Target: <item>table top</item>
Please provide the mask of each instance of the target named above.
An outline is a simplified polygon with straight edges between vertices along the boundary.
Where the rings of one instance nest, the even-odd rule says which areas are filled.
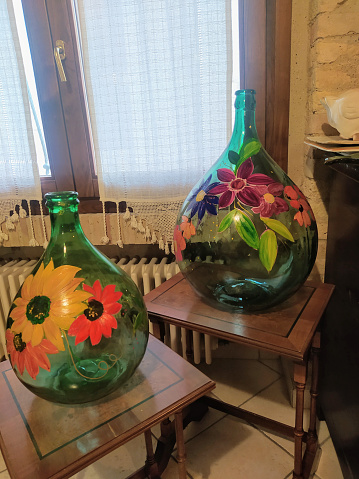
[[[74,474],[98,459],[194,401],[215,387],[215,383],[162,343],[150,335],[149,341],[144,358],[133,376],[124,386],[105,398],[94,402],[80,405],[66,405],[51,403],[32,394],[16,377],[9,362],[5,361],[0,364],[0,444],[11,478],[22,479],[67,478]]]
[[[334,290],[334,286],[326,283],[315,284],[308,281],[291,297],[283,303],[264,312],[253,313],[229,312],[216,309],[208,305],[197,295],[180,272],[144,296],[150,319],[154,320],[159,319],[172,324],[230,341],[240,343],[301,361],[304,359],[324,311]]]

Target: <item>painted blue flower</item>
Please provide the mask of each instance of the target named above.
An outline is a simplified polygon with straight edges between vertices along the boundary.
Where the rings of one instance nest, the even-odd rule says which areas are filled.
[[[199,187],[195,189],[189,199],[189,203],[186,210],[191,210],[190,215],[191,219],[197,212],[198,214],[198,223],[200,223],[203,218],[206,211],[213,216],[218,214],[217,206],[219,201],[218,197],[212,194],[208,194],[208,191],[221,183],[215,182],[210,185],[211,178],[211,174]]]

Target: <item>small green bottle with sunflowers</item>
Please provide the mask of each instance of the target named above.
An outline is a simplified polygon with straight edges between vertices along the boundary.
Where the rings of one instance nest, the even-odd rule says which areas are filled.
[[[267,309],[286,300],[301,286],[311,271],[316,258],[318,242],[317,226],[312,209],[302,192],[268,154],[258,138],[255,121],[255,90],[237,90],[235,102],[235,122],[231,139],[227,147],[215,163],[188,195],[179,212],[174,232],[174,251],[179,268],[195,291],[211,306],[230,311],[249,312]]]
[[[148,321],[146,308],[141,293],[129,276],[92,245],[81,228],[78,211],[78,193],[70,192],[47,193],[45,197],[51,220],[51,236],[48,246],[32,272],[25,280],[11,306],[7,322],[6,339],[7,350],[14,372],[23,384],[35,394],[50,401],[70,404],[83,403],[96,400],[110,394],[130,378],[143,358],[148,340]]]

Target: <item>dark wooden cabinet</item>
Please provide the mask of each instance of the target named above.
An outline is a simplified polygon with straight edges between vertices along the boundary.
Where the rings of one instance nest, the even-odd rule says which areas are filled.
[[[320,381],[320,397],[321,405],[345,479],[359,479],[359,473],[359,165],[340,164],[330,167],[334,170],[330,196],[328,235],[325,281],[335,284],[335,290],[322,322],[322,353]]]

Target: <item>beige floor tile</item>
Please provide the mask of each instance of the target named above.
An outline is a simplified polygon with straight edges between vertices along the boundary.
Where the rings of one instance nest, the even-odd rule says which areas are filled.
[[[171,458],[168,465],[166,469],[162,474],[161,477],[161,479],[177,479],[178,477],[178,465],[175,459]],[[187,477],[190,478],[190,477],[187,473]]]
[[[187,470],[193,479],[236,479],[240,478],[247,479],[281,479],[292,469],[292,457],[256,429],[232,417],[227,416],[200,435],[191,440],[186,444],[187,458]]]
[[[0,450],[0,472],[4,471],[5,469],[6,471],[6,467],[4,459],[2,454]]]
[[[9,474],[7,470],[5,470],[1,472],[0,475],[0,479],[11,479]]]
[[[279,374],[260,362],[252,360],[230,359],[225,359],[217,358],[211,365],[201,364],[197,367],[206,375],[216,382],[215,394],[222,400],[238,406],[272,383],[279,378]]]
[[[144,438],[145,437],[141,436],[119,448],[80,472],[74,475],[71,479],[123,479],[143,466],[145,462],[146,454]],[[177,479],[178,475],[178,465],[175,459],[177,453],[174,452],[165,471],[161,476],[162,479]],[[155,450],[155,440],[153,440],[153,445]],[[1,475],[0,479],[3,479]]]
[[[184,430],[184,436],[185,442],[189,441],[189,440],[198,435],[217,422],[225,416],[226,414],[216,410],[210,408],[203,418],[199,422],[194,421],[189,424]],[[161,434],[160,428],[160,424],[151,429],[153,435],[158,439]],[[173,416],[169,419],[173,420]]]
[[[268,367],[272,369],[278,373],[282,375],[283,374],[283,370],[282,365],[280,359],[260,359],[260,362]]]
[[[343,475],[337,457],[331,438],[330,438],[321,445],[322,454],[316,474],[320,479],[343,479]]]
[[[146,452],[144,436],[141,435],[89,466],[73,476],[72,479],[123,479],[144,465],[146,457]]]
[[[291,407],[288,397],[288,392],[283,377],[244,404],[243,408],[250,411],[289,425],[294,426],[295,420],[295,409]],[[272,439],[293,455],[294,442],[290,439],[276,435],[267,431],[263,431]],[[319,445],[329,438],[329,432],[325,422],[318,422],[318,433]],[[304,410],[304,428],[307,429],[309,422],[309,409]]]

